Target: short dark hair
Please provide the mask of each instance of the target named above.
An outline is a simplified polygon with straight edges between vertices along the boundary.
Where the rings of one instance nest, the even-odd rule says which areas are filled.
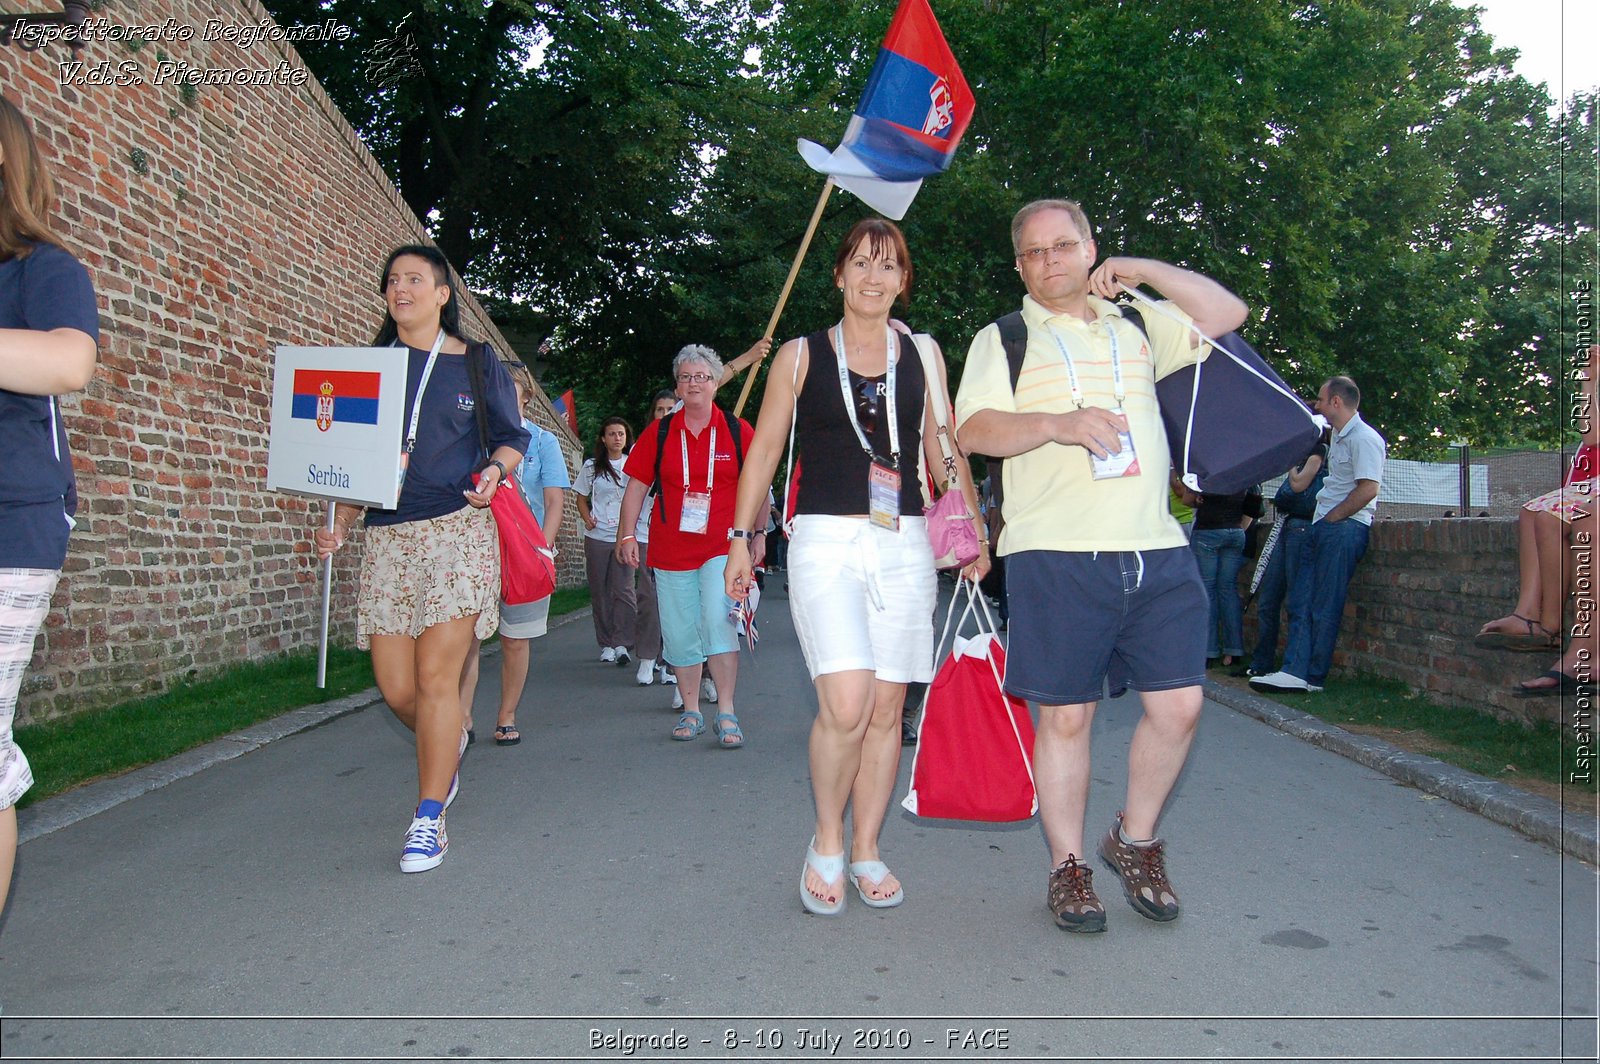
[[[834,276],[836,280],[842,275],[846,264],[863,239],[867,239],[869,254],[881,257],[890,251],[903,270],[904,282],[897,300],[903,305],[908,306],[914,275],[909,248],[903,233],[893,222],[879,218],[866,218],[856,222],[846,234],[838,249],[834,266]]]
[[[1361,396],[1359,388],[1351,378],[1344,376],[1336,376],[1328,379],[1325,383],[1330,398],[1337,396],[1343,405],[1352,410],[1358,410]]]

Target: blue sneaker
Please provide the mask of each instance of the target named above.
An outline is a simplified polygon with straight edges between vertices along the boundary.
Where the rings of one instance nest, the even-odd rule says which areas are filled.
[[[423,872],[438,866],[442,861],[448,846],[444,816],[433,818],[416,816],[406,834],[406,842],[400,861],[401,871],[405,873]]]

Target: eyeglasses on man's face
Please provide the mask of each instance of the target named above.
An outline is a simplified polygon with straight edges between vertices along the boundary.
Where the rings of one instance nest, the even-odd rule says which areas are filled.
[[[704,373],[687,373],[681,372],[677,374],[676,379],[679,383],[690,383],[703,384],[711,382],[713,378],[710,374]]]
[[[1085,241],[1072,239],[1059,241],[1047,246],[1027,249],[1020,253],[1017,257],[1033,264],[1042,263],[1052,252],[1063,256],[1069,254]]]

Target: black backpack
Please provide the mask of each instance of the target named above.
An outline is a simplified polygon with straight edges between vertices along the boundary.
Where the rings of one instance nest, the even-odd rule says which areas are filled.
[[[675,415],[682,411],[676,411],[658,420],[657,441],[653,480],[648,493],[655,497],[661,519],[666,520],[664,501],[661,495],[661,475],[662,457],[669,433],[670,423]],[[714,402],[712,408],[722,414],[733,438],[733,447],[736,466],[736,472],[742,472],[743,454],[742,434],[739,419],[729,414]]]

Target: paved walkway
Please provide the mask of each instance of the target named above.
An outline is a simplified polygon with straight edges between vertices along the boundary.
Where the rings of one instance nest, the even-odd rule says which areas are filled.
[[[1101,870],[1110,931],[1085,938],[1057,932],[1043,906],[1048,859],[1037,823],[989,826],[918,820],[894,807],[883,835],[885,857],[906,884],[908,903],[884,912],[853,903],[839,920],[802,916],[796,892],[811,816],[805,749],[814,703],[778,585],[763,604],[763,638],[754,662],[745,654],[737,702],[749,744],[739,752],[668,740],[670,688],[634,686],[631,671],[600,664],[587,621],[562,625],[540,643],[520,717],[525,742],[507,749],[482,740],[467,754],[446,863],[428,874],[402,876],[396,860],[414,797],[413,744],[380,703],[272,741],[224,739],[230,758],[188,775],[167,764],[142,775],[169,783],[80,818],[109,783],[27,809],[11,905],[0,928],[0,1058],[9,1059],[582,1059],[1449,1060],[1596,1059],[1596,874],[1593,867],[1475,813],[1214,702],[1162,828],[1185,916],[1168,926],[1138,918]],[[1136,704],[1120,699],[1098,714],[1089,829],[1099,831],[1118,809]],[[476,711],[480,736],[492,730],[498,668],[488,659]]]

